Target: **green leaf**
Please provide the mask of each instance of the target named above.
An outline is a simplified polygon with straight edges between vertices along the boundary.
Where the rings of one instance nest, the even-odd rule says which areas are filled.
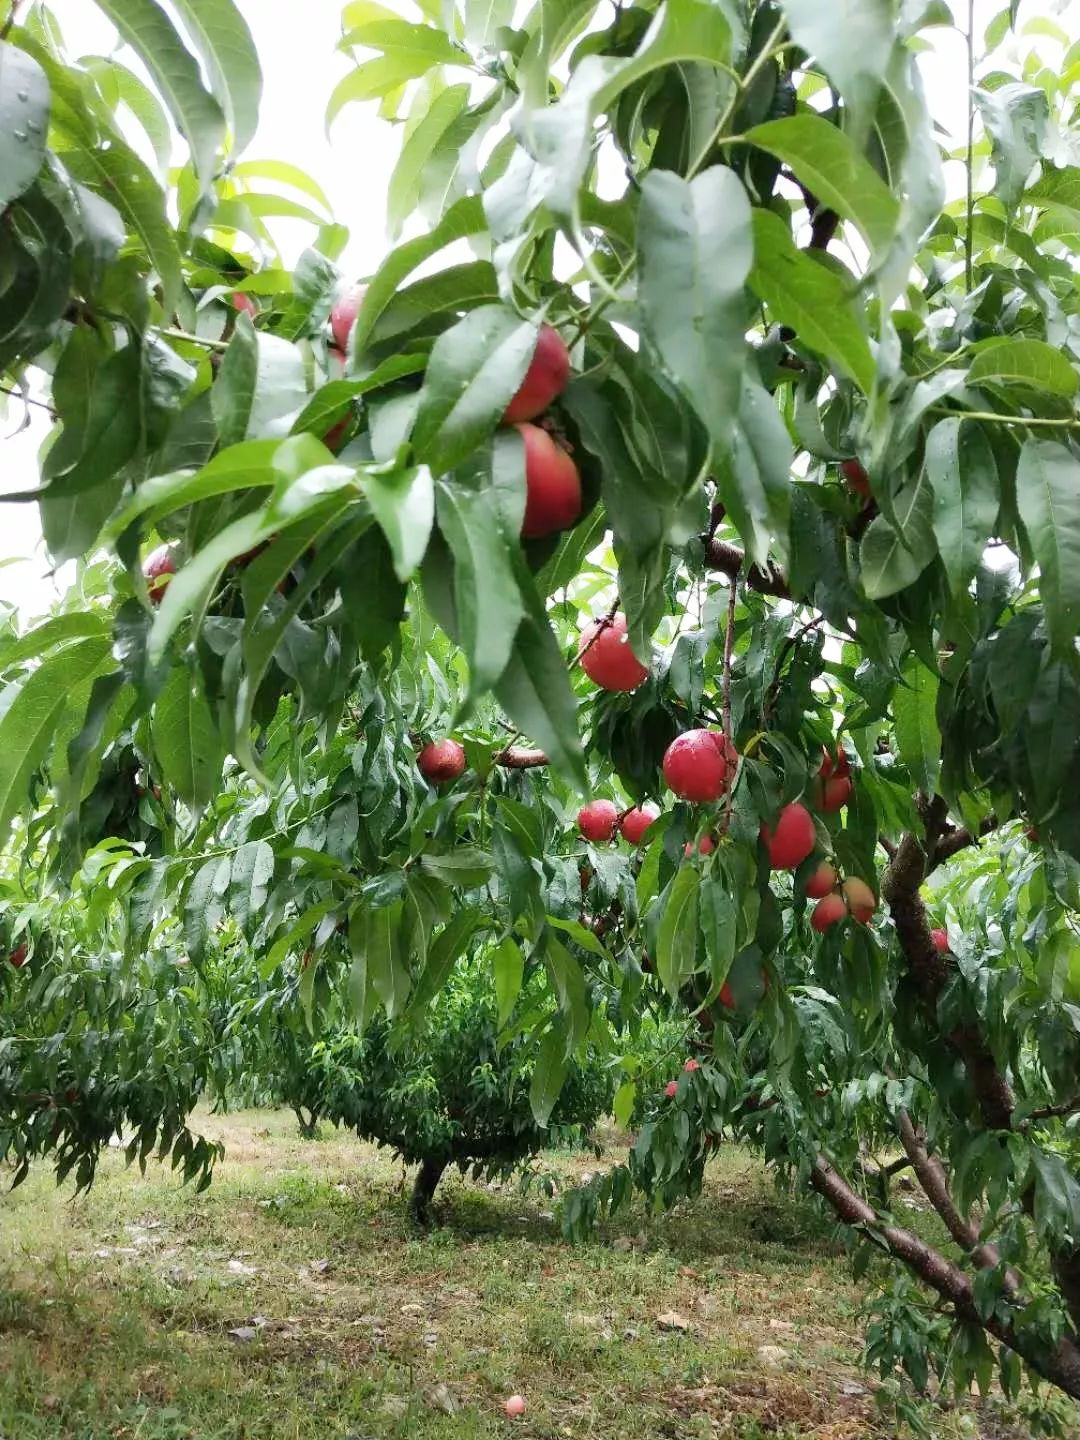
[[[815,0],[782,0],[793,42],[816,61],[845,100],[846,122],[858,143],[866,135],[877,100],[882,79],[892,54],[894,43],[894,7],[890,0],[831,0],[827,5]]]
[[[334,211],[325,191],[317,181],[299,166],[283,160],[267,159],[241,161],[232,167],[232,173],[236,178],[245,182],[255,179],[264,179],[290,186],[306,194],[320,205],[329,217]]]
[[[491,856],[485,851],[470,846],[459,846],[452,852],[445,854],[424,853],[420,858],[420,865],[425,872],[450,884],[465,888],[477,888],[485,884],[492,876],[493,866]]]
[[[815,260],[812,255],[797,248],[784,221],[770,210],[753,210],[754,264],[748,280],[751,289],[773,314],[774,320],[794,328],[800,342],[829,360],[842,374],[852,378],[867,395],[873,389],[877,370],[862,319],[862,306],[857,307],[854,298],[855,281],[845,282],[836,270]]]
[[[293,433],[308,432],[321,437],[346,413],[352,400],[364,394],[391,384],[396,380],[423,371],[427,363],[427,355],[405,355],[391,356],[363,379],[351,380],[334,380],[321,387],[311,399],[293,424]]]
[[[712,993],[718,994],[728,976],[736,951],[738,920],[736,906],[724,881],[711,874],[701,882],[699,907],[701,930],[710,964]]]
[[[733,28],[727,7],[698,0],[671,0],[659,9],[632,57],[588,54],[576,64],[558,104],[531,110],[526,121],[529,139],[528,151],[517,149],[505,174],[484,192],[491,228],[497,239],[508,239],[525,229],[529,216],[543,203],[555,213],[574,221],[581,183],[593,156],[596,117],[611,112],[615,101],[627,88],[662,67],[684,61],[702,61],[716,66],[730,64],[733,45]]]
[[[377,522],[385,534],[394,558],[394,566],[398,579],[404,583],[410,579],[422,560],[429,541],[435,514],[435,491],[430,471],[424,466],[401,470],[383,471],[381,467],[374,467],[365,473],[362,487]]]
[[[899,203],[845,133],[822,117],[805,112],[752,127],[745,139],[789,165],[820,202],[857,226],[865,238],[876,264],[885,259],[899,222]]]
[[[994,90],[975,89],[974,99],[992,146],[991,156],[995,169],[994,193],[1009,210],[1015,206],[1023,193],[1028,177],[1041,155],[1049,118],[1049,109],[1046,93],[1041,89],[1016,82],[1005,84]]]
[[[530,1104],[535,1121],[540,1128],[546,1128],[550,1117],[566,1079],[568,1068],[566,1036],[559,1026],[553,1026],[544,1036],[540,1044],[530,1089]]]
[[[48,482],[41,503],[42,528],[50,551],[57,560],[76,558],[88,552],[120,498],[124,484],[123,468],[137,449],[142,433],[142,414],[136,397],[141,379],[141,353],[131,343],[79,378],[87,388],[79,398],[82,413],[77,417],[65,414],[64,456],[75,450],[78,458],[58,474],[55,467],[62,448],[58,443],[43,464],[43,476]],[[74,334],[67,350],[77,349]],[[68,388],[65,365],[65,395]]]
[[[438,338],[431,352],[412,435],[414,453],[438,473],[444,473],[466,460],[493,431],[525,375],[536,346],[538,327],[535,322],[522,320],[503,305],[490,305],[474,310]]]
[[[162,600],[148,639],[148,650],[152,663],[159,662],[172,635],[187,615],[200,612],[207,605],[228,562],[295,527],[307,526],[298,542],[301,550],[311,544],[358,498],[353,471],[343,466],[329,464],[314,468],[299,477],[284,476],[264,510],[240,517],[221,530],[173,577]],[[264,624],[257,634],[245,638],[245,659],[250,676],[257,661],[264,669],[284,629],[316,579],[319,567],[312,565],[305,580],[271,624]],[[245,587],[260,573],[256,560],[245,571]],[[248,612],[248,624],[263,612],[261,605]],[[239,744],[245,736],[246,718],[235,736]],[[277,577],[267,585],[263,603],[274,586]]]
[[[303,358],[297,347],[277,336],[256,331],[247,315],[241,313],[212,391],[213,410],[223,448],[247,439],[285,437],[308,399]]]
[[[235,444],[222,451],[195,473],[179,472],[158,475],[146,481],[108,527],[103,538],[113,540],[140,516],[144,516],[147,528],[155,526],[161,518],[198,501],[242,489],[268,487],[280,482],[283,473],[300,474],[324,461],[327,451],[309,435],[281,441],[263,440]],[[289,463],[294,456],[298,464]]]
[[[132,47],[153,78],[191,152],[193,166],[204,193],[209,193],[225,131],[225,117],[217,101],[204,88],[197,63],[181,42],[167,14],[154,0],[97,0],[98,5],[115,26],[123,40]]]
[[[167,216],[164,193],[150,171],[136,154],[117,137],[110,140],[108,148],[92,147],[83,143],[82,137],[65,132],[58,137],[57,149],[71,173],[117,209],[131,234],[139,237],[162,284],[162,309],[169,315],[176,309],[183,283],[180,255],[174,230]]]
[[[254,840],[243,843],[233,858],[228,896],[228,909],[238,926],[243,927],[264,908],[275,865],[274,851],[266,840]]]
[[[416,208],[423,171],[442,138],[467,105],[469,94],[468,85],[450,86],[433,100],[426,114],[404,141],[400,155],[389,182],[386,201],[387,222],[391,235],[396,238],[405,219]]]
[[[938,421],[927,437],[925,455],[926,472],[934,493],[933,525],[939,551],[954,593],[965,592],[980,563],[987,543],[993,534],[999,508],[998,475],[993,450],[982,427],[957,416]]]
[[[673,998],[677,998],[682,987],[697,969],[697,948],[700,874],[696,867],[689,865],[680,867],[668,889],[661,916],[656,959],[658,977]]]
[[[184,899],[183,920],[184,942],[191,958],[198,962],[202,957],[210,931],[214,929],[224,914],[224,896],[229,886],[231,875],[231,856],[214,856],[206,861],[193,876]],[[260,969],[265,978],[280,962],[288,948],[287,943],[279,956],[277,946],[269,953],[275,962],[267,969],[267,960],[262,961]]]
[[[1059,170],[1045,168],[1038,182],[1025,193],[1023,199],[1064,219],[1071,225],[1080,226],[1080,167],[1070,166]]]
[[[916,786],[927,794],[935,793],[941,762],[941,736],[936,717],[939,678],[913,654],[908,654],[901,668],[901,684],[897,686],[893,701],[896,737],[901,758],[908,769]]]
[[[1076,371],[1064,352],[1040,340],[999,337],[984,342],[974,348],[974,356],[967,376],[972,385],[983,382],[1014,382],[1072,399],[1080,385]]]
[[[860,543],[860,565],[864,589],[870,599],[879,600],[899,592],[915,582],[925,568],[929,558],[920,558],[907,549],[900,536],[884,517],[879,515],[871,522]]]
[[[934,496],[925,464],[906,479],[896,494],[881,504],[888,514],[875,517],[863,537],[860,548],[863,586],[868,597],[879,600],[912,584],[934,557],[937,549],[933,526]]]
[[[251,33],[234,0],[172,0],[189,33],[209,77],[213,93],[225,113],[232,131],[235,152],[242,152],[255,136],[262,92],[262,73]]]
[[[726,445],[738,403],[746,353],[745,333],[747,321],[744,288],[753,258],[750,203],[743,185],[729,168],[716,165],[688,183],[670,171],[651,170],[643,181],[638,220],[638,296],[646,333],[668,371],[687,394],[720,450]]]
[[[742,393],[729,451],[713,458],[717,492],[740,533],[752,562],[768,568],[770,549],[775,548],[783,559],[787,556],[791,493],[792,445],[774,400],[749,371],[743,376]]]
[[[382,55],[361,64],[339,82],[332,93],[327,107],[326,124],[329,128],[345,104],[378,98],[423,75],[438,64],[469,65],[469,56],[456,46],[442,30],[396,19],[374,20],[352,30],[344,37],[343,45],[358,45],[382,51]]]
[[[339,904],[335,897],[329,897],[309,907],[270,948],[259,962],[259,972],[264,979],[269,978],[290,952],[306,942],[307,938],[315,932],[320,923]],[[229,856],[209,862],[207,867],[220,865],[221,870],[215,886],[223,895],[227,889],[230,872]]]
[[[454,558],[453,591],[457,621],[457,637],[470,667],[467,705],[496,684],[506,670],[525,608],[515,562],[520,553],[520,542],[506,533],[490,488],[473,488],[450,479],[436,482],[439,526]]]
[[[156,95],[137,75],[114,59],[96,61],[86,59],[82,62],[97,77],[106,76],[108,85],[115,90],[118,100],[135,116],[151,143],[159,171],[164,174],[169,168],[173,141],[168,118]]]
[[[73,692],[85,685],[110,664],[111,641],[106,635],[79,640],[51,652],[17,689],[13,698],[4,695],[6,706],[0,719],[0,842],[6,839],[13,815],[25,804],[32,775],[46,754]]]
[[[350,339],[350,345],[357,355],[361,353],[379,316],[396,294],[406,276],[428,259],[455,241],[480,233],[485,229],[484,212],[480,197],[468,196],[454,204],[430,233],[405,242],[389,253],[370,281]]]
[[[591,1015],[585,978],[581,965],[549,929],[544,947],[544,958],[569,1035],[568,1046],[571,1051],[579,1045],[588,1032]]]
[[[209,704],[197,679],[181,664],[172,671],[155,703],[152,724],[153,743],[168,785],[191,809],[200,809],[211,800],[221,779],[223,751],[217,726]]]
[[[482,912],[475,908],[460,908],[432,941],[428,949],[427,961],[409,1000],[408,1013],[410,1021],[415,1021],[423,1012],[441,990],[472,937],[487,922]]]
[[[6,636],[0,639],[0,672],[9,670],[24,660],[38,657],[74,639],[104,635],[109,627],[104,613],[89,611],[76,611],[57,615],[39,624],[20,638]]]
[[[40,172],[45,156],[50,106],[50,89],[44,70],[28,53],[5,41],[0,41],[0,212],[29,188]]]
[[[403,1008],[411,988],[411,978],[408,967],[408,958],[401,953],[400,937],[403,915],[403,901],[399,900],[391,904],[368,910],[366,914],[365,941],[367,968],[371,984],[391,1020]]]
[[[1020,729],[1027,752],[1037,813],[1053,810],[1071,800],[1069,775],[1075,764],[1078,736],[1080,732],[1080,688],[1068,664],[1052,662],[1043,667],[1024,694]],[[999,717],[1004,726],[1004,714]]]
[[[465,51],[457,46],[443,29],[413,23],[396,18],[388,19],[375,18],[350,30],[343,43],[379,50],[388,57],[421,55],[429,57],[429,64],[469,64],[469,57]]]
[[[501,1031],[508,1023],[521,990],[524,971],[524,959],[519,944],[510,936],[506,936],[491,954],[498,1012],[498,1026]]]
[[[545,751],[553,765],[581,792],[588,785],[577,721],[577,705],[569,679],[567,662],[559,647],[542,601],[518,551],[515,560],[525,612],[514,639],[509,661],[494,688],[495,698],[515,725]]]
[[[1072,654],[1074,640],[1080,626],[1080,485],[1077,480],[1080,464],[1076,453],[1069,447],[1051,441],[1028,439],[1021,450],[1016,479],[1018,509],[1040,569],[1040,594],[1045,607],[1048,632],[1053,650],[1062,658]]]
[[[637,1097],[637,1085],[633,1080],[627,1080],[619,1087],[614,1097],[612,1113],[618,1126],[623,1129],[628,1128],[633,1115]]]

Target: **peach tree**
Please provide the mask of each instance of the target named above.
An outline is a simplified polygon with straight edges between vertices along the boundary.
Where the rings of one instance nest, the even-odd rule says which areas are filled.
[[[632,1157],[567,1205],[572,1228],[641,1190],[662,1204],[694,1190],[712,1144],[729,1132],[757,1142],[780,1172],[815,1191],[884,1282],[868,1343],[881,1368],[1017,1391],[1026,1372],[1080,1398],[1080,1184],[1077,1177],[1080,491],[1075,250],[1080,178],[1072,133],[1080,52],[1054,22],[1013,0],[978,34],[973,9],[932,0],[678,0],[604,7],[567,0],[390,10],[372,0],[345,5],[341,49],[355,60],[326,112],[375,101],[404,137],[386,199],[394,247],[361,286],[337,267],[348,240],[310,177],[277,161],[241,159],[255,132],[260,68],[240,12],[227,0],[99,0],[128,50],[74,65],[47,5],[8,0],[0,50],[0,363],[5,391],[53,419],[33,491],[50,555],[77,562],[76,582],[54,614],[32,626],[9,614],[0,645],[0,786],[9,1033],[49,997],[53,1055],[86,1041],[88,1001],[63,986],[89,953],[113,988],[140,987],[157,946],[202,974],[225,926],[243,935],[267,981],[310,951],[296,995],[311,1028],[343,996],[354,1020],[408,1033],[481,935],[502,1028],[532,1045],[531,1112],[546,1126],[574,1056],[600,1043],[618,1074],[617,1117],[646,1112]],[[938,125],[918,67],[934,44],[963,54],[970,102],[959,136]],[[639,1062],[634,1037],[650,1009],[685,1026],[677,1076]],[[941,1224],[935,1241],[908,1226],[886,1182],[908,1166]],[[283,214],[311,224],[311,245],[290,270],[275,251],[272,221]],[[24,1131],[19,1050],[5,1048],[8,1153]]]

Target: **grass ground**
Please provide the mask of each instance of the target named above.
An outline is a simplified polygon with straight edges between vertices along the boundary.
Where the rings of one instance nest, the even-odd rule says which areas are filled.
[[[30,1440],[439,1440],[519,1435],[524,1440],[760,1440],[853,1440],[895,1433],[876,1413],[870,1379],[858,1370],[860,1289],[851,1281],[846,1259],[812,1212],[778,1195],[755,1159],[735,1149],[719,1156],[700,1200],[662,1218],[636,1212],[594,1244],[572,1248],[563,1243],[545,1200],[447,1178],[439,1194],[442,1228],[420,1237],[407,1226],[402,1170],[385,1155],[340,1133],[312,1143],[300,1140],[292,1114],[251,1112],[230,1117],[201,1116],[199,1128],[228,1146],[210,1190],[197,1197],[162,1169],[130,1170],[111,1152],[89,1196],[56,1190],[44,1166],[4,1201],[0,1256],[0,1436]],[[932,1413],[930,1434],[950,1439],[1027,1434],[962,1407]],[[502,1400],[520,1391],[529,1403],[524,1420],[503,1419]],[[549,1163],[567,1174],[595,1165],[590,1156],[555,1155]]]

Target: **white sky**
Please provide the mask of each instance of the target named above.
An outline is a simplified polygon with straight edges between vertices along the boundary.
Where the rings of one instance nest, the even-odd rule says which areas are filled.
[[[286,159],[306,169],[326,191],[337,219],[351,230],[351,240],[341,264],[357,276],[373,270],[386,250],[384,198],[400,145],[400,129],[377,118],[377,103],[347,105],[336,121],[328,143],[323,127],[327,97],[352,62],[335,51],[343,0],[292,0],[238,0],[255,38],[264,74],[264,93],[258,133],[244,159]],[[0,568],[0,598],[32,616],[45,610],[57,594],[56,583],[48,578],[48,561],[42,550],[36,504],[10,503],[0,506],[0,560],[27,556]],[[922,59],[932,112],[953,136],[960,136],[966,123],[966,61],[962,38],[954,32],[936,30],[935,51]],[[49,426],[39,411],[29,429],[11,438],[2,438],[20,422],[22,406],[12,400],[0,428],[4,492],[33,488],[37,482],[37,450]],[[115,45],[115,30],[88,0],[51,0],[71,55],[111,53]],[[1080,0],[1024,0],[1020,17],[1051,16],[1075,38],[1080,38]],[[311,239],[311,228],[297,221],[269,221],[288,265]],[[1007,0],[976,0],[976,24],[979,35]],[[1058,58],[1056,45],[1042,38],[1039,50],[1050,64]],[[383,0],[388,5],[415,19],[407,0]],[[952,0],[954,12],[966,12],[966,0]]]

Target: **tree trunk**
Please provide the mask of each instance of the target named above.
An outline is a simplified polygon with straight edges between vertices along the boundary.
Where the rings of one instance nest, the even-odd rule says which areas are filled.
[[[431,1203],[436,1189],[448,1164],[446,1159],[428,1156],[422,1161],[416,1175],[410,1203],[410,1211],[413,1219],[417,1224],[425,1226],[431,1224]]]
[[[298,1123],[302,1137],[306,1139],[314,1139],[319,1115],[318,1109],[314,1107],[310,1109],[308,1117],[304,1115],[302,1107],[298,1105],[293,1107]]]

